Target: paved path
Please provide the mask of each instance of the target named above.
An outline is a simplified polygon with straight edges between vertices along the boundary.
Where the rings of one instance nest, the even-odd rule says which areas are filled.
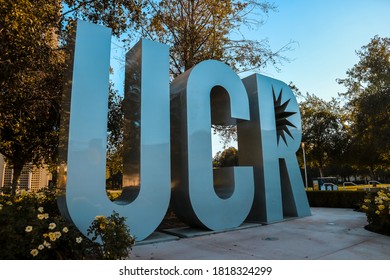
[[[130,258],[142,260],[152,259],[159,260],[163,259],[170,260],[212,260],[235,259],[242,260],[246,259],[261,260],[302,260],[306,259],[323,260],[390,260],[390,237],[366,231],[363,227],[367,224],[365,214],[348,209],[320,208],[311,208],[313,216],[290,220],[284,222],[220,233],[210,234],[155,243],[138,245],[133,248]]]

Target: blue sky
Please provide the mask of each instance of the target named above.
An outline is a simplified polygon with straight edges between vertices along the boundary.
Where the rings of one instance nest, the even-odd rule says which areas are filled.
[[[335,79],[346,77],[346,71],[359,61],[355,51],[368,44],[375,35],[383,37],[390,37],[390,0],[277,0],[273,2],[278,6],[278,11],[269,14],[264,25],[257,30],[243,31],[247,38],[261,40],[267,38],[272,49],[276,51],[291,40],[297,42],[293,45],[293,50],[283,53],[291,61],[280,66],[279,73],[272,66],[262,69],[260,73],[283,81],[288,84],[291,80],[303,93],[309,92],[327,100],[337,96],[338,92],[344,92],[345,88],[337,83]],[[118,88],[123,83],[124,75],[124,69],[123,65],[124,57],[124,50],[113,44],[112,49],[112,62],[115,74],[112,78]],[[247,72],[244,76],[251,74]]]
[[[345,88],[337,83],[335,79],[346,77],[346,71],[359,61],[358,57],[355,52],[368,43],[376,35],[383,37],[390,37],[390,0],[281,0],[274,3],[278,5],[278,12],[270,14],[264,26],[247,34],[249,38],[254,39],[268,38],[272,48],[276,50],[291,40],[296,41],[295,50],[284,53],[292,61],[283,65],[279,74],[271,66],[263,70],[262,74],[270,76],[288,83],[292,81],[303,93],[310,92],[328,101],[332,97],[337,97],[337,92],[344,92]]]
[[[383,37],[390,37],[390,0],[281,0],[273,2],[278,6],[278,12],[271,12],[267,18],[265,24],[256,30],[244,31],[247,38],[261,40],[267,38],[272,49],[277,50],[290,41],[295,41],[294,50],[284,53],[291,61],[279,67],[282,69],[278,72],[271,66],[263,69],[260,73],[283,81],[288,84],[291,80],[303,93],[309,92],[327,100],[338,96],[338,92],[344,92],[345,88],[337,83],[335,79],[346,77],[346,71],[359,61],[358,57],[355,52],[368,43],[376,35]],[[124,73],[123,64],[117,62],[125,59],[123,50],[113,44],[112,49],[113,65],[117,65],[113,79],[118,88],[123,82]],[[222,146],[217,139],[213,139],[213,152],[220,150]],[[244,76],[251,74],[247,72]]]
[[[278,12],[271,12],[266,19],[266,23],[257,30],[245,31],[247,38],[260,40],[267,38],[272,49],[277,50],[291,40],[297,43],[292,45],[295,49],[284,53],[291,61],[279,67],[282,69],[278,73],[271,65],[259,73],[284,81],[288,84],[291,80],[303,93],[309,92],[327,100],[337,96],[338,92],[343,92],[345,88],[337,83],[335,79],[346,77],[346,71],[359,61],[355,51],[368,44],[375,35],[383,37],[390,37],[390,0],[277,0],[273,2],[278,6]],[[124,75],[123,63],[117,63],[124,60],[124,51],[113,44],[112,49],[113,62],[115,73],[113,79],[118,87],[122,83]]]

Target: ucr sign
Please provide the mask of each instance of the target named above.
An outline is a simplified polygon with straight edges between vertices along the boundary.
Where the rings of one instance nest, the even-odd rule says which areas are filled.
[[[96,215],[110,215],[113,210],[126,217],[129,227],[138,240],[144,239],[154,231],[164,218],[170,202],[178,216],[190,225],[216,230],[238,227],[245,220],[268,223],[282,220],[286,217],[299,217],[311,215],[295,153],[299,147],[301,139],[301,125],[298,104],[289,87],[284,82],[256,74],[242,80],[226,64],[211,60],[202,62],[169,83],[169,46],[143,39],[126,55],[124,168],[122,198],[112,203],[106,195],[105,183],[107,122],[111,31],[104,27],[79,21],[75,42],[68,140],[66,194],[66,206],[64,210],[84,234]],[[216,170],[212,169],[211,124],[237,124],[240,166]]]

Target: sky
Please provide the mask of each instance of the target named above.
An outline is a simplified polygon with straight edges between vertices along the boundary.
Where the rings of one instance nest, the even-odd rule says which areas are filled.
[[[259,73],[284,81],[288,84],[291,80],[303,93],[309,92],[327,100],[338,96],[338,92],[345,92],[345,88],[337,83],[336,78],[346,78],[346,71],[354,66],[359,60],[355,51],[368,44],[375,35],[382,37],[390,37],[390,0],[280,0],[275,2],[279,11],[270,13],[265,24],[260,28],[247,34],[252,39],[268,38],[271,48],[277,50],[291,40],[296,42],[294,50],[284,53],[291,61],[282,65],[279,73],[270,67]]]
[[[269,13],[265,20],[265,24],[256,30],[243,31],[247,39],[259,40],[268,39],[271,49],[276,50],[282,47],[290,41],[294,41],[293,50],[284,53],[283,55],[289,58],[290,62],[279,66],[279,72],[272,66],[262,69],[259,73],[282,81],[286,83],[292,82],[304,93],[308,92],[326,100],[337,97],[339,92],[345,92],[345,88],[337,83],[336,78],[346,78],[346,71],[354,66],[359,60],[356,51],[360,50],[362,46],[367,45],[376,34],[382,37],[390,37],[390,0],[275,0],[274,2],[278,7],[278,11]],[[124,51],[113,43],[112,48],[112,56],[115,74],[112,78],[117,85],[123,84],[124,72],[123,67]],[[218,139],[213,139],[213,154],[223,148]],[[242,77],[251,74],[246,72]]]

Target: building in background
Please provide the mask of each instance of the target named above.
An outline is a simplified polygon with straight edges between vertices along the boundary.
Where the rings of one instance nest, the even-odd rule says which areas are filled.
[[[43,188],[47,188],[52,180],[52,176],[48,169],[45,165],[41,168],[37,168],[30,164],[26,164],[23,168],[19,180],[18,189],[22,190],[31,191],[35,192]],[[11,186],[13,177],[13,171],[12,167],[5,162],[4,158],[0,153],[0,183],[1,183],[0,187],[2,188]]]

